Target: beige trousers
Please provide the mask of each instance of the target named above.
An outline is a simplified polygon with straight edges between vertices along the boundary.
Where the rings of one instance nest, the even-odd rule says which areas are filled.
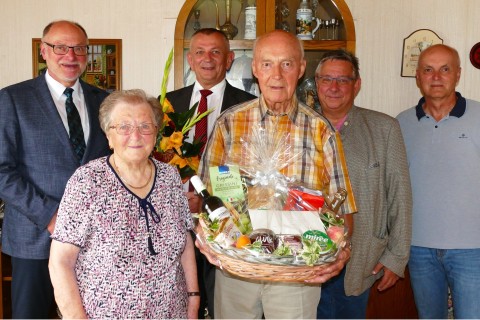
[[[226,275],[218,269],[216,270],[214,303],[215,313],[215,318],[220,319],[261,319],[263,314],[266,319],[316,319],[316,314],[317,308],[320,298],[321,289],[319,285],[313,286],[298,284],[267,282],[252,282],[241,280],[230,275]]]

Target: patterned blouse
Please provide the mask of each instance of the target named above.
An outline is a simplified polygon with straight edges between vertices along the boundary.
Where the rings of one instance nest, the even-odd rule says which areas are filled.
[[[69,181],[59,208],[55,230],[51,239],[81,247],[75,269],[83,305],[89,318],[186,318],[187,305],[186,282],[181,260],[189,229],[193,229],[193,223],[177,170],[172,166],[153,160],[156,170],[154,184],[149,194],[143,200],[127,189],[108,162],[108,156],[93,161],[78,169]]]

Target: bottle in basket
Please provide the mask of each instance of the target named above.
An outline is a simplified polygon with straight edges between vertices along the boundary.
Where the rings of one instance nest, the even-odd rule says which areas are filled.
[[[325,199],[330,210],[337,214],[341,205],[343,204],[346,199],[347,195],[347,191],[343,188],[339,188],[335,194],[333,196],[331,200],[326,197]]]
[[[190,181],[196,191],[202,199],[202,212],[207,213],[209,219],[212,224],[218,223],[218,228],[215,228],[212,235],[215,241],[223,247],[230,246],[234,244],[238,237],[242,234],[237,226],[235,222],[236,218],[231,215],[231,211],[228,209],[220,198],[210,194],[203,183],[198,176],[195,175],[191,177]]]
[[[222,200],[218,197],[212,195],[207,191],[205,186],[198,176],[195,175],[191,177],[190,181],[196,191],[202,199],[202,211],[207,213],[210,220],[213,221],[216,219],[218,220],[222,220],[229,217],[230,215],[229,211],[225,206]]]
[[[339,213],[340,206],[343,204],[346,199],[347,195],[347,191],[340,187],[330,200],[327,196],[326,199],[326,207],[322,212],[327,219],[327,223],[325,223],[327,235],[328,235],[330,239],[338,245],[340,245],[343,241],[349,232],[348,228],[343,224],[345,223],[343,215]]]

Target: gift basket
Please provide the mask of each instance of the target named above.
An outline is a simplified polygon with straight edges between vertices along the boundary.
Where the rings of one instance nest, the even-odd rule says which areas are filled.
[[[345,238],[348,232],[344,226],[344,218],[337,212],[347,195],[343,188],[333,195],[329,196],[320,191],[307,188],[295,178],[282,174],[282,169],[302,159],[303,152],[295,153],[289,143],[289,135],[270,131],[259,126],[253,128],[250,135],[241,139],[241,152],[236,156],[230,158],[224,166],[210,168],[210,179],[213,196],[206,192],[202,193],[204,212],[198,215],[201,231],[200,241],[204,241],[216,256],[222,269],[234,275],[248,279],[285,282],[302,282],[315,276],[315,271],[335,261],[341,249],[345,244]],[[210,198],[221,198],[214,201]],[[209,206],[209,201],[215,204]]]

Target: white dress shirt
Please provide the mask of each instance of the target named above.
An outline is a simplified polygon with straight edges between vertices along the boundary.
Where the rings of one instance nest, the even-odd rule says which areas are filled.
[[[49,74],[47,69],[46,76],[46,81],[52,97],[68,135],[69,133],[69,128],[67,114],[65,106],[66,98],[64,94],[66,87],[54,79]],[[84,134],[85,143],[88,144],[88,140],[90,132],[90,128],[89,123],[88,114],[84,97],[82,88],[80,84],[78,78],[75,84],[71,88],[74,90],[72,96],[73,101],[79,113],[81,121]]]

